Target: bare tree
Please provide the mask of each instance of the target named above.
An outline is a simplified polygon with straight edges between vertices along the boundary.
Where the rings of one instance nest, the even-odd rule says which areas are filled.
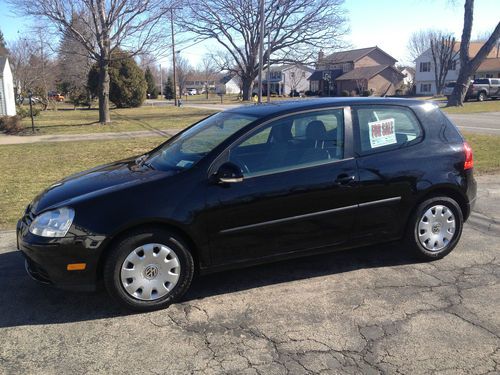
[[[448,102],[447,106],[463,106],[463,102],[470,83],[471,78],[478,68],[481,63],[491,51],[498,41],[500,37],[500,21],[497,25],[489,37],[484,44],[472,59],[469,55],[469,50],[471,35],[473,20],[474,0],[465,0],[464,9],[464,24],[460,47],[460,69],[457,81],[452,94]]]
[[[99,103],[99,122],[104,123],[110,123],[109,102],[109,88],[110,84],[109,67],[113,52],[117,49],[127,50],[132,56],[151,48],[167,33],[161,27],[160,21],[168,10],[163,0],[74,0],[40,0],[34,1],[8,0],[18,13],[45,19],[51,26],[60,32],[70,32],[73,36],[88,52],[90,57],[97,62],[99,69],[99,87],[98,91]],[[72,16],[76,13],[82,15],[80,19],[84,24],[90,35],[85,35],[72,25]]]
[[[27,38],[20,38],[10,45],[10,55],[13,73],[16,84],[16,96],[27,95],[27,90],[31,90],[33,94],[41,99],[44,110],[48,105],[48,89],[55,86],[54,76],[53,72],[56,68],[56,64],[52,58],[52,51],[48,49],[40,29],[35,29],[29,34],[33,37]]]
[[[430,40],[430,47],[434,65],[435,82],[437,95],[441,95],[445,84],[446,77],[449,71],[456,63],[456,58],[458,54],[455,50],[455,38],[450,35],[437,37]]]
[[[415,61],[418,57],[431,48],[431,40],[436,40],[440,38],[443,34],[441,31],[433,29],[427,29],[423,30],[417,31],[411,34],[407,44],[407,51],[411,61]]]
[[[295,65],[288,69],[288,76],[291,92],[289,93],[292,97],[293,96],[297,95],[297,89],[301,83],[305,81],[306,80],[305,75],[301,70],[302,69],[296,69],[301,66],[299,65]],[[287,95],[287,92],[282,94]]]
[[[257,0],[186,0],[182,26],[187,30],[197,35],[199,40],[215,39],[227,53],[220,61],[225,62],[224,69],[239,75],[242,82],[244,100],[248,100],[251,94],[254,80],[257,76],[259,68],[258,53],[260,43],[265,40],[269,32],[272,41],[271,46],[267,46],[264,53],[263,68],[266,68],[269,55],[271,55],[270,64],[284,63],[307,62],[315,57],[319,49],[335,49],[342,46],[342,38],[347,33],[346,20],[342,6],[344,0],[265,0],[265,22],[267,33],[261,34],[259,28],[261,18]]]
[[[209,96],[210,82],[215,80],[217,75],[217,67],[215,62],[213,56],[209,55],[205,55],[202,60],[197,69],[201,75],[203,79],[204,83],[204,88],[206,96],[206,100]]]
[[[193,69],[188,60],[183,57],[179,55],[176,58],[176,69],[177,85],[179,89],[179,95],[182,95],[185,91],[186,87],[186,83],[189,77],[192,73]]]

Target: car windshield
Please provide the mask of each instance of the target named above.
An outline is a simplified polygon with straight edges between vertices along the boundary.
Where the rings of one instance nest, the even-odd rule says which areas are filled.
[[[228,138],[244,127],[257,119],[258,117],[239,113],[229,112],[220,112],[201,121],[197,124],[157,150],[147,158],[146,163],[156,169],[161,170],[183,170],[191,168],[201,159]]]
[[[456,84],[455,82],[450,82],[452,83],[449,83],[445,86],[449,88],[454,88]]]

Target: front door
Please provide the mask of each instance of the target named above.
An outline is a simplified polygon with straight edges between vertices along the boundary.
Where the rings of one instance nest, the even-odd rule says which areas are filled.
[[[207,202],[209,207],[208,226],[213,265],[219,265],[334,245],[339,245],[348,241],[357,210],[357,180],[356,163],[352,156],[350,117],[348,112],[342,108],[335,108],[290,115],[261,126],[228,150],[225,159],[239,165],[243,169],[244,181],[224,185],[214,184],[208,188]]]

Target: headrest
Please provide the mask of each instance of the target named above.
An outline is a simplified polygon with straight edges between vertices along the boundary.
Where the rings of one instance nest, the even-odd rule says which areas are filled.
[[[306,139],[315,140],[325,140],[326,136],[326,130],[325,126],[323,122],[319,120],[315,120],[310,122],[307,126],[305,136],[306,134]]]

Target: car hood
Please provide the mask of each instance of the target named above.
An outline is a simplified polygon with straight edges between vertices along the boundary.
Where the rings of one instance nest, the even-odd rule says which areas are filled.
[[[86,199],[126,188],[149,181],[167,176],[175,172],[157,171],[146,165],[137,165],[134,158],[125,160],[101,166],[72,175],[54,184],[37,196],[29,207],[32,213],[36,215],[45,210],[71,204],[77,200]]]

